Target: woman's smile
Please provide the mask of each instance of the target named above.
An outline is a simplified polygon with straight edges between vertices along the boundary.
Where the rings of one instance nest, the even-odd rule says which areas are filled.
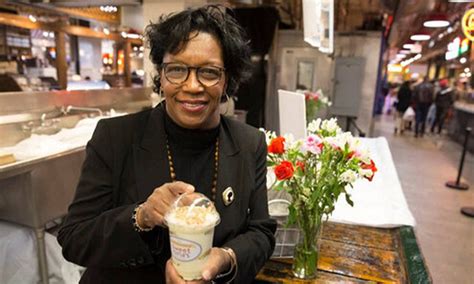
[[[204,112],[208,106],[209,102],[204,100],[182,100],[176,99],[176,100],[181,107],[183,111],[196,114]]]

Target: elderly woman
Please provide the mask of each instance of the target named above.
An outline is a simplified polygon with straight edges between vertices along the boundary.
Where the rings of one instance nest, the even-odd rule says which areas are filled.
[[[154,80],[155,90],[164,96],[164,101],[152,110],[100,121],[86,149],[86,156],[76,194],[58,236],[65,258],[87,268],[80,283],[165,283],[184,283],[171,263],[168,231],[164,222],[164,215],[175,198],[184,192],[199,191],[212,200],[221,218],[220,224],[216,227],[211,252],[199,283],[212,280],[220,282],[250,283],[272,253],[276,224],[268,215],[266,188],[266,145],[263,133],[249,126],[219,115],[219,106],[222,96],[233,94],[246,76],[249,65],[249,49],[242,35],[242,31],[233,18],[222,11],[222,7],[209,6],[185,11],[166,17],[161,17],[158,23],[149,25],[146,30],[151,50],[150,57],[158,72]]]

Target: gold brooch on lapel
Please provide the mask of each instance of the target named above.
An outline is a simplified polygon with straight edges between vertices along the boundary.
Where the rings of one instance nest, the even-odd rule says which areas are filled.
[[[223,202],[225,206],[229,206],[234,200],[235,195],[232,188],[230,187],[229,187],[225,189],[222,194]]]

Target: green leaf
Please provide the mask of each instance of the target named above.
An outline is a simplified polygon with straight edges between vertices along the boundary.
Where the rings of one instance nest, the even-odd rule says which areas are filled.
[[[282,182],[277,182],[273,188],[274,190],[279,191],[283,190],[285,187],[284,183]]]
[[[354,205],[354,204],[352,200],[351,199],[350,195],[346,193],[345,196],[346,201],[352,208]]]

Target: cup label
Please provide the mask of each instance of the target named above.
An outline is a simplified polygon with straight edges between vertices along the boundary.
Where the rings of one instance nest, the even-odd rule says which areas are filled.
[[[184,239],[174,236],[170,236],[170,241],[172,253],[173,257],[178,260],[183,262],[187,262],[191,261],[195,259],[199,256],[202,251],[201,245],[196,242],[189,240]]]

